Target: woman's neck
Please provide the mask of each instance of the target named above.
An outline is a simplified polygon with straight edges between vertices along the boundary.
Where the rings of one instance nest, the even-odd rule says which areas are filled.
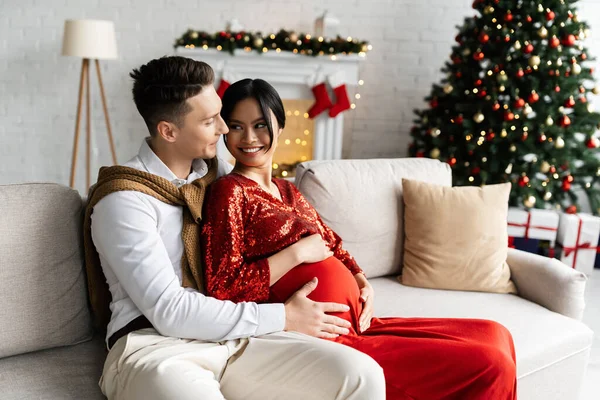
[[[235,172],[248,178],[256,182],[260,185],[266,188],[270,188],[272,179],[272,170],[270,166],[266,167],[249,167],[236,162],[232,172]]]

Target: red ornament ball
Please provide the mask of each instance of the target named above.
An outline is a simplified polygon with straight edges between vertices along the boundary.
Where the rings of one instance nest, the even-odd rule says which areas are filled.
[[[487,43],[489,40],[490,39],[488,34],[484,33],[481,33],[479,37],[479,41],[483,44]]]
[[[419,150],[416,154],[416,158],[417,157],[421,158],[424,157],[424,152],[420,150],[420,152]]]
[[[505,112],[504,116],[504,120],[506,121],[510,121],[514,120],[515,114],[511,112]]]
[[[587,101],[586,97],[582,96],[579,98],[579,101],[582,103],[587,103]]]
[[[554,92],[558,92],[557,93],[561,91],[561,90],[560,86],[557,85],[554,90],[556,91]]]
[[[525,100],[521,98],[517,98],[514,103],[515,108],[523,108],[525,105]]]
[[[481,81],[483,80],[479,79],[475,81],[475,86],[481,86],[483,82]]]
[[[478,94],[480,98],[481,96],[482,98],[486,96],[487,95],[487,91],[485,90],[480,90]]]
[[[516,74],[516,75],[518,78],[522,78],[525,74],[523,69],[519,69]]]
[[[479,167],[474,167],[472,170],[472,174],[476,175],[480,173],[481,172],[481,168]]]
[[[463,116],[461,115],[463,114],[459,115],[455,118],[455,122],[458,124],[462,124],[464,120]]]
[[[586,142],[586,146],[591,149],[598,148],[599,144],[599,142],[597,138],[595,137],[590,137]]]
[[[453,167],[454,166],[457,164],[457,159],[454,157],[453,157],[448,160],[448,164]]]
[[[574,35],[570,34],[566,36],[565,36],[562,41],[563,45],[568,46],[573,46],[575,43],[576,39]]]
[[[555,13],[552,11],[548,11],[546,14],[546,19],[549,21],[553,20],[555,17]]]
[[[493,140],[495,136],[495,133],[494,132],[490,132],[486,135],[486,139],[489,141]]]
[[[518,185],[521,187],[524,187],[529,183],[530,179],[526,176],[521,176],[518,181]]]
[[[526,18],[526,20],[529,24],[530,23],[532,22],[532,18],[529,14]]]
[[[455,76],[458,78],[461,78],[462,77],[462,73],[463,72],[460,71],[456,72]]]
[[[565,191],[569,191],[571,188],[571,183],[565,180],[564,182],[563,180],[562,186],[562,190]]]
[[[576,214],[577,212],[577,206],[573,205],[571,205],[565,209],[565,212],[569,214]]]
[[[430,103],[430,106],[433,108],[437,108],[439,104],[437,98],[433,98]]]
[[[551,48],[556,48],[560,45],[560,41],[555,35],[554,37],[550,39],[549,44]]]
[[[582,61],[583,60],[586,60],[587,58],[587,57],[586,53],[582,53],[580,57]]]
[[[539,94],[535,92],[533,92],[529,95],[528,102],[534,104],[532,103],[537,103],[535,102],[539,101]]]
[[[530,43],[526,45],[523,50],[525,52],[523,53],[529,54],[533,52],[534,50],[534,46]]]
[[[514,17],[512,13],[508,12],[509,13],[505,14],[504,19],[506,22],[510,22],[512,21]]]
[[[478,51],[473,54],[473,58],[477,61],[479,61],[483,60],[485,56],[483,52],[482,51]]]
[[[492,108],[494,111],[498,111],[501,107],[499,103],[497,101],[492,107]]]
[[[566,127],[570,125],[571,124],[571,120],[570,119],[567,115],[564,115],[559,118],[559,125],[563,127]]]

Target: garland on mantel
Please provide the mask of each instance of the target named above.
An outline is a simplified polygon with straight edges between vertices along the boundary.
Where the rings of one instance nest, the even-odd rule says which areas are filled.
[[[371,50],[372,46],[367,42],[350,37],[344,38],[338,36],[334,39],[319,37],[314,37],[309,34],[299,33],[292,31],[281,30],[277,33],[264,35],[260,32],[244,32],[220,31],[213,34],[202,31],[190,30],[186,32],[175,42],[174,47],[195,48],[215,48],[220,51],[227,51],[233,55],[235,49],[242,49],[248,52],[253,51],[264,53],[271,51],[280,52],[284,51],[310,56],[358,54],[360,56],[365,56],[367,51]]]

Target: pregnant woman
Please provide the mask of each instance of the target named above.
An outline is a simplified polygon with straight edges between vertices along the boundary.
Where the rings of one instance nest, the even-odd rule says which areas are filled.
[[[230,86],[224,94],[221,115],[230,129],[225,138],[227,147],[237,161],[232,173],[219,179],[210,187],[205,204],[202,243],[205,266],[205,281],[208,295],[237,302],[284,302],[297,290],[316,277],[318,284],[308,297],[315,301],[343,303],[349,310],[335,315],[351,322],[348,331],[320,336],[352,347],[369,355],[385,370],[387,399],[516,399],[516,370],[514,348],[511,335],[505,327],[493,321],[468,319],[396,318],[372,318],[373,289],[352,256],[343,248],[341,238],[323,222],[316,211],[290,182],[272,177],[272,161],[279,137],[285,125],[285,113],[281,99],[273,87],[263,80],[244,79]]]

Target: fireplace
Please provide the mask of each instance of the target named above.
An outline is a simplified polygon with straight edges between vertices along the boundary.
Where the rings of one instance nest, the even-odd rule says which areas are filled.
[[[359,82],[359,65],[365,55],[307,56],[284,52],[271,51],[261,54],[246,51],[242,49],[236,50],[233,56],[226,52],[213,49],[191,48],[177,48],[176,54],[203,61],[212,66],[217,78],[214,86],[218,87],[220,78],[224,70],[238,79],[249,78],[266,80],[275,87],[283,100],[286,111],[286,125],[273,161],[274,176],[293,177],[295,165],[300,162],[310,160],[340,159],[342,155],[343,127],[344,115],[352,110],[344,112],[331,119],[325,111],[313,120],[308,117],[307,111],[314,102],[314,97],[310,86],[307,82],[310,77],[318,72],[327,76],[341,71],[350,96]],[[217,152],[221,158],[231,161],[231,156],[221,141]],[[330,96],[334,102],[336,98],[330,92]]]

